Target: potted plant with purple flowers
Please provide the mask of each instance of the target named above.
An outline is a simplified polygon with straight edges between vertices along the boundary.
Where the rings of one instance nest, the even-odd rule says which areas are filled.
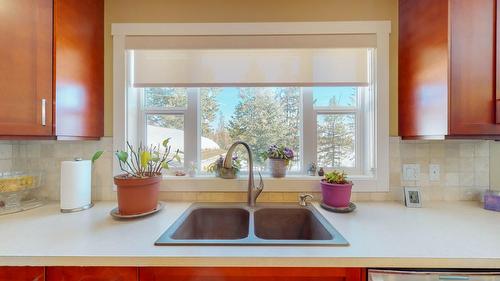
[[[294,151],[290,148],[283,145],[278,145],[274,144],[269,147],[267,151],[262,154],[262,156],[265,160],[269,159],[269,166],[271,173],[272,177],[279,178],[285,177],[287,168],[294,157]]]
[[[344,208],[349,206],[351,194],[352,187],[353,183],[347,179],[347,174],[344,172],[337,171],[333,171],[325,174],[321,182],[322,195],[324,204],[337,208]]]
[[[207,171],[211,173],[215,173],[215,176],[218,177],[225,179],[233,179],[237,178],[238,172],[240,171],[241,167],[241,160],[237,157],[239,156],[233,156],[232,159],[232,166],[230,169],[224,168],[223,163],[224,163],[224,159],[222,155],[220,155],[218,159],[212,163],[207,167]]]

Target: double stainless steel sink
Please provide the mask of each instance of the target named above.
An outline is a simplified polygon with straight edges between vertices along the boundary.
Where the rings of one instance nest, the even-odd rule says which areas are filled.
[[[302,206],[287,204],[268,204],[252,207],[242,204],[205,204],[195,203],[185,211],[175,223],[165,231],[154,245],[293,245],[349,246],[347,240],[312,206]]]

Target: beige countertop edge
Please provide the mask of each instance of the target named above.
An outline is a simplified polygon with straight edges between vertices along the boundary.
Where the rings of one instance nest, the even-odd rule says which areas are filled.
[[[406,268],[500,268],[500,223],[500,213],[483,210],[478,202],[438,202],[430,203],[420,209],[409,209],[396,202],[360,202],[356,211],[349,214],[334,214],[318,208],[325,217],[352,244],[347,247],[269,247],[265,246],[207,247],[188,246],[162,247],[154,246],[154,242],[189,206],[191,202],[165,202],[165,209],[153,216],[131,221],[118,221],[111,218],[109,212],[117,202],[97,202],[91,210],[70,214],[61,214],[57,203],[53,202],[43,207],[20,213],[0,217],[0,266],[186,266],[297,267],[375,267]]]
[[[72,256],[48,257],[5,257],[0,257],[0,266],[113,266],[118,267],[122,266],[155,267],[167,266],[176,267],[275,267],[350,267],[377,268],[467,268],[500,269],[500,259],[461,259],[439,258],[327,258],[292,258],[280,257],[266,258],[244,257],[181,257],[104,257],[76,257]]]

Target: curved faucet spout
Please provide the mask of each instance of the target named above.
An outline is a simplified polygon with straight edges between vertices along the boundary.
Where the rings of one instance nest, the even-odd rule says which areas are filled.
[[[242,141],[238,141],[233,143],[229,149],[226,155],[223,165],[224,169],[231,169],[233,160],[232,157],[234,151],[238,145],[242,145],[246,148],[248,155],[248,169],[249,171],[247,200],[249,207],[255,207],[257,199],[264,187],[264,185],[261,174],[259,173],[260,181],[258,187],[255,186],[253,168],[253,158],[251,150],[249,145]]]

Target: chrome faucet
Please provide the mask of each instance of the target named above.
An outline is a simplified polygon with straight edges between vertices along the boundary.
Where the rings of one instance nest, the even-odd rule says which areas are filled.
[[[300,194],[299,197],[299,205],[304,207],[308,206],[308,199],[312,200],[313,199],[313,195],[309,194]]]
[[[232,156],[235,149],[238,145],[242,145],[246,148],[248,155],[248,164],[249,174],[248,183],[247,202],[250,207],[255,207],[257,199],[264,187],[264,184],[261,175],[259,171],[260,182],[259,185],[255,188],[253,169],[253,159],[251,150],[249,145],[242,141],[238,141],[233,143],[229,149],[226,155],[225,159],[223,163],[223,169],[232,169]]]

